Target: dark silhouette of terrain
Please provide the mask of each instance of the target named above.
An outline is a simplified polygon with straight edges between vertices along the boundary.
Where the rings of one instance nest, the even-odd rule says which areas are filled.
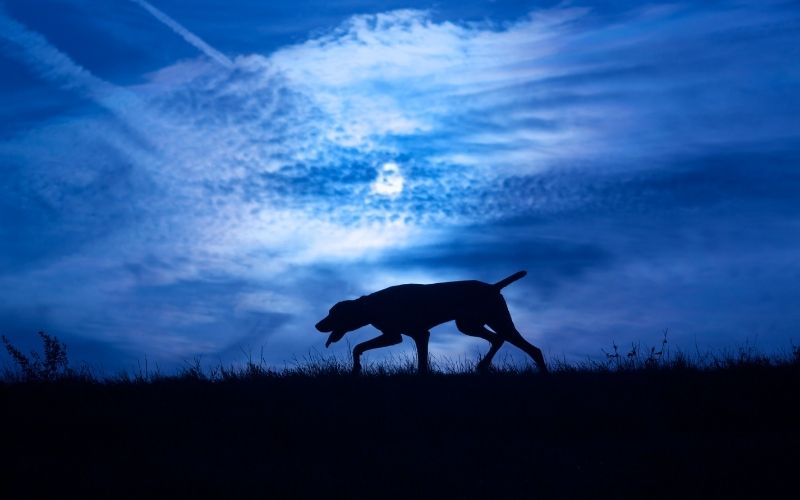
[[[335,360],[313,360],[279,373],[252,362],[240,368],[218,367],[205,371],[194,365],[174,377],[146,373],[102,379],[60,363],[63,345],[49,343],[37,369],[0,380],[0,498],[648,498],[789,498],[794,496],[800,452],[798,389],[800,385],[800,348],[791,359],[775,360],[745,353],[699,364],[679,355],[665,359],[653,350],[639,362],[639,354],[610,354],[607,362],[578,366],[554,363],[547,378],[531,370],[508,367],[482,374],[436,371],[420,376],[409,366],[365,366],[363,376],[351,376],[348,364]]]
[[[345,300],[334,305],[327,316],[315,325],[320,332],[330,332],[326,347],[342,338],[346,333],[370,324],[381,332],[380,336],[356,345],[353,350],[353,372],[361,372],[361,355],[367,350],[399,344],[402,340],[401,333],[413,338],[417,348],[418,360],[418,370],[423,373],[428,371],[428,345],[431,328],[446,322],[454,321],[458,330],[467,335],[482,338],[490,342],[490,349],[477,366],[478,371],[487,371],[493,358],[505,341],[523,350],[533,359],[540,371],[548,371],[541,350],[524,339],[515,326],[500,290],[526,275],[526,271],[520,271],[494,284],[471,280],[428,284],[408,284],[393,286],[353,300]]]

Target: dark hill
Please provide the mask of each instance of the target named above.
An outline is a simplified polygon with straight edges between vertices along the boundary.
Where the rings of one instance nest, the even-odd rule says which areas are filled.
[[[352,376],[339,373],[272,373],[259,371],[212,379],[192,370],[180,377],[100,382],[78,378],[44,382],[21,382],[0,384],[2,415],[2,498],[39,497],[98,497],[395,498],[438,497],[497,498],[777,498],[778,491],[796,492],[797,465],[800,461],[799,405],[800,367],[797,363],[743,362],[699,370],[683,365],[637,370],[560,369],[548,376],[515,371],[485,375],[456,374],[421,376],[405,373]]]

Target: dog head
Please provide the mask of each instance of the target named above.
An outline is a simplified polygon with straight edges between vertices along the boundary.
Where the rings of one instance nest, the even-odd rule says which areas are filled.
[[[365,318],[363,304],[360,299],[357,300],[348,300],[337,303],[330,309],[328,315],[315,325],[316,329],[324,333],[331,332],[326,342],[326,347],[340,340],[347,332],[355,330],[369,323]]]

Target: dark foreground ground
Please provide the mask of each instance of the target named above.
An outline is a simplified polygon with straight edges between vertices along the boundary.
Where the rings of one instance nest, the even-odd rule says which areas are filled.
[[[68,381],[0,384],[2,475],[0,498],[49,497],[290,498],[294,497],[369,498],[408,498],[441,496],[449,498],[797,498],[800,457],[799,404],[800,364],[754,364],[702,371],[689,368],[624,371],[560,371],[546,377],[531,373],[510,373],[419,376],[404,374],[353,377],[341,374],[241,376],[212,381],[187,374],[181,378],[116,382]]]

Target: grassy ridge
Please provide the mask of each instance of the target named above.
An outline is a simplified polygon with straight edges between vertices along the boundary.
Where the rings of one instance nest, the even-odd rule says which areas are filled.
[[[652,364],[610,358],[608,363],[575,367],[562,364],[548,377],[510,367],[492,374],[440,373],[422,377],[409,372],[407,364],[374,367],[367,376],[349,377],[342,362],[317,360],[287,371],[273,372],[252,364],[238,370],[204,372],[192,366],[178,376],[121,377],[99,381],[74,374],[48,381],[0,383],[0,405],[3,409],[3,498],[40,495],[114,497],[134,496],[283,498],[296,497],[359,497],[576,498],[725,498],[777,496],[779,491],[793,491],[800,454],[799,407],[800,365],[795,358],[775,362],[763,357],[738,355],[699,367],[680,357]]]

